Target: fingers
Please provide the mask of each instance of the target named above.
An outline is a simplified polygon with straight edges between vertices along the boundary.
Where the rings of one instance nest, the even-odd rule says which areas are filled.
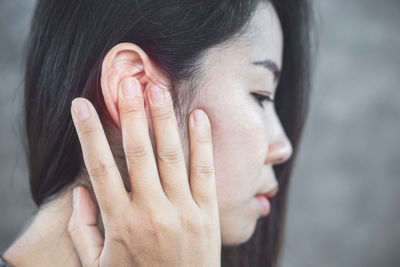
[[[104,244],[104,239],[98,227],[96,226],[97,222],[97,209],[88,191],[83,187],[76,187],[74,191],[73,212],[68,224],[68,229],[74,246],[80,259],[82,266],[86,267],[93,266],[99,266],[99,260]]]
[[[160,179],[165,193],[173,203],[181,203],[190,199],[192,199],[190,192],[189,181],[183,152],[176,117],[174,111],[172,99],[168,89],[160,88],[152,84],[149,91],[148,89],[147,96],[149,100],[151,116],[153,125],[157,151],[156,152]]]
[[[137,79],[131,77],[123,80],[119,89],[119,94],[118,104],[120,115],[124,152],[126,157],[131,183],[131,189],[133,197],[152,198],[165,196],[163,189],[160,183],[156,164],[149,134],[144,105],[144,100],[140,84]]]
[[[217,200],[213,154],[211,126],[207,115],[201,110],[195,110],[191,115],[189,119],[190,151],[190,185],[193,198],[201,209],[214,212],[217,214]]]
[[[77,98],[72,101],[71,111],[72,116],[82,149],[84,161],[87,169],[103,216],[111,216],[120,214],[129,204],[129,200],[119,172],[117,168],[102,126],[96,111],[90,102],[83,98]]]

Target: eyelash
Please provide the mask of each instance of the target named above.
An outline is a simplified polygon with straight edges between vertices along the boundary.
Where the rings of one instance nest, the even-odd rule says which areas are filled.
[[[263,103],[266,101],[273,103],[274,103],[274,99],[271,98],[271,96],[254,93],[251,93],[254,97],[261,107],[264,107]]]

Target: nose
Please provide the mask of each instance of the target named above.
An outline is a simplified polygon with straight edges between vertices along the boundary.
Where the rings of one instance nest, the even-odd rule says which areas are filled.
[[[281,133],[275,137],[269,145],[269,149],[266,161],[266,164],[270,164],[274,165],[281,164],[289,160],[292,155],[293,151],[293,149],[290,141],[286,135],[282,130]]]

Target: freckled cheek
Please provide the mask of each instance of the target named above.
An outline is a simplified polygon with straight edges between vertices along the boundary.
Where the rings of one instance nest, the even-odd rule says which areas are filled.
[[[246,156],[249,160],[248,161],[251,169],[256,172],[261,171],[264,166],[264,163],[266,159],[268,151],[268,138],[266,134],[260,128],[254,127],[254,131],[250,131],[245,134],[242,139],[245,145],[246,152]]]
[[[218,124],[213,131],[214,139],[214,156],[217,178],[218,193],[221,205],[228,210],[237,207],[244,205],[257,189],[260,183],[260,176],[264,167],[264,163],[266,156],[267,144],[265,128],[261,125],[245,119],[239,120],[235,122],[243,122],[239,125],[231,121],[230,123]],[[240,195],[237,194],[238,190],[242,192]]]
[[[234,158],[240,155],[240,157],[258,158],[266,156],[266,154],[268,147],[268,136],[265,124],[262,120],[254,115],[250,116],[252,114],[245,115],[238,113],[233,113],[229,114],[222,112],[218,114],[215,114],[214,118],[212,131],[213,135],[213,140],[215,152],[229,155],[229,157]]]

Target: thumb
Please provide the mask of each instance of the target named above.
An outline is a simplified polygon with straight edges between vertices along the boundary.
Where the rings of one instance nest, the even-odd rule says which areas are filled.
[[[71,237],[74,246],[80,259],[82,266],[86,267],[99,266],[100,257],[104,244],[104,237],[97,226],[97,219],[98,211],[87,189],[81,186],[79,186],[73,189],[73,211],[68,224],[68,231]]]

